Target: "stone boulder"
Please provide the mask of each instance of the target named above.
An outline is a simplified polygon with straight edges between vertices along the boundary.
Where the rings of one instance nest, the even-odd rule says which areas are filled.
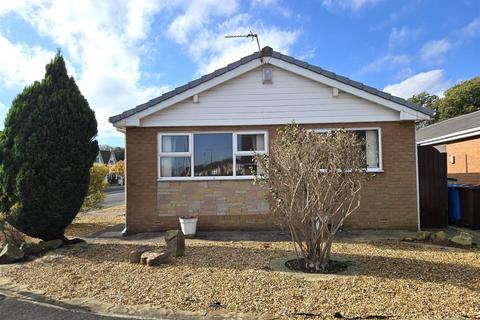
[[[9,244],[6,244],[2,251],[0,253],[0,264],[11,263],[19,261],[23,259],[25,255],[24,255],[23,251],[13,245]]]
[[[415,239],[418,240],[428,240],[430,238],[431,234],[429,231],[417,231],[415,235]]]
[[[438,240],[442,241],[446,239],[447,237],[446,233],[443,231],[439,231],[432,234],[432,239],[437,240]]]
[[[185,252],[185,238],[183,232],[180,230],[170,230],[166,231],[164,236],[166,244],[167,250],[168,251],[169,251],[171,255],[175,257],[184,256]]]
[[[163,251],[154,252],[150,251],[144,252],[141,256],[141,260],[140,260],[142,265],[153,266],[155,266],[163,264],[167,264],[171,262],[171,253],[165,250],[161,250]]]
[[[456,244],[464,246],[472,246],[473,241],[473,236],[470,234],[465,232],[461,232],[460,234],[455,236],[450,239],[450,241]]]
[[[141,257],[143,253],[147,251],[146,249],[142,248],[140,249],[135,249],[131,251],[130,250],[129,257],[129,262],[132,263],[140,263],[141,261]]]
[[[63,240],[61,239],[54,239],[56,240],[42,241],[39,244],[39,245],[42,249],[44,251],[54,250],[62,246],[63,244]]]
[[[43,251],[42,247],[39,244],[31,242],[23,242],[20,247],[20,250],[26,255],[33,255],[42,253]]]

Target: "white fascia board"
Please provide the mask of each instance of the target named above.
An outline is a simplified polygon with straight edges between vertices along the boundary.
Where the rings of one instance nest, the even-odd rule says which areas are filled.
[[[450,141],[463,139],[479,135],[480,137],[480,127],[476,127],[471,129],[460,131],[434,138],[421,141],[417,142],[417,145],[423,146],[425,145],[429,145],[442,144]]]
[[[174,96],[133,115],[114,123],[114,126],[140,126],[140,119],[141,119],[152,114],[200,93],[210,89],[225,82],[256,68],[262,65],[262,63],[258,58],[249,62],[210,80]]]
[[[346,92],[369,101],[376,103],[399,112],[407,113],[413,115],[415,119],[405,119],[408,120],[422,120],[431,118],[427,115],[424,115],[417,111],[409,108],[405,106],[369,93],[365,91],[343,83],[306,69],[276,58],[270,58],[269,63],[275,66],[302,76],[309,79],[322,83],[331,87],[335,87],[342,91]]]

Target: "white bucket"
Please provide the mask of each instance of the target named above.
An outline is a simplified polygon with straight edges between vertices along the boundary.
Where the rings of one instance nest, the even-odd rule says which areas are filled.
[[[179,218],[180,223],[181,225],[181,229],[184,235],[187,236],[191,236],[195,235],[198,218],[196,217],[194,218]]]

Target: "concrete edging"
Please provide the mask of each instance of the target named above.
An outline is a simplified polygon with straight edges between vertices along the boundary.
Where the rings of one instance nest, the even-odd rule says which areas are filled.
[[[363,267],[360,263],[351,261],[340,257],[332,256],[332,259],[338,261],[343,262],[347,262],[348,264],[347,270],[339,273],[333,274],[326,274],[306,273],[289,269],[285,264],[287,261],[292,260],[297,258],[296,254],[290,256],[282,257],[274,259],[270,261],[269,266],[274,272],[299,279],[312,282],[317,281],[323,281],[344,278],[354,277],[360,275],[363,269]]]

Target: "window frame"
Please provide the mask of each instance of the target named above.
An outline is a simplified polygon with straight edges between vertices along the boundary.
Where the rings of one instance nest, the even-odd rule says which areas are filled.
[[[366,172],[376,173],[380,173],[384,172],[383,163],[382,139],[382,134],[381,127],[351,127],[353,128],[347,127],[349,128],[318,128],[313,130],[313,131],[318,132],[325,132],[341,130],[354,131],[361,131],[376,130],[378,134],[378,144],[379,162],[379,166],[376,168],[367,168]]]
[[[193,170],[192,157],[193,153],[192,148],[193,136],[191,133],[183,132],[173,132],[171,133],[159,133],[157,139],[157,146],[158,150],[157,155],[157,178],[161,178],[161,157],[177,157],[181,158],[190,157],[190,167],[191,175],[193,174]],[[162,152],[162,136],[188,136],[188,152]],[[162,177],[165,178],[176,179],[180,178],[181,179],[187,179],[190,177]]]
[[[236,156],[251,156],[257,154],[268,154],[269,150],[269,141],[268,130],[249,130],[247,131],[240,130],[236,131],[203,131],[181,132],[162,132],[157,134],[157,181],[185,181],[208,180],[253,180],[255,175],[243,175],[237,176],[236,167]],[[232,146],[233,168],[233,176],[194,176],[194,134],[224,134],[226,133],[232,134]],[[180,177],[161,177],[161,157],[190,157],[191,172],[190,176]],[[243,134],[264,134],[264,151],[238,151],[237,140],[238,135],[242,135]],[[162,152],[162,136],[189,136],[189,152]]]

